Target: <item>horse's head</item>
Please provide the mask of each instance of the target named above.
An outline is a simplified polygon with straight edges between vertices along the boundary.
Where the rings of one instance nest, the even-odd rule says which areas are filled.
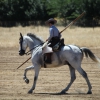
[[[33,48],[34,48],[34,46],[39,45],[44,42],[40,39],[40,38],[35,35],[31,33],[29,33],[25,36],[21,36],[23,35],[20,33],[20,37],[19,41],[20,47],[19,51],[19,55],[22,55],[20,56],[24,55],[27,48],[28,46],[30,50]]]
[[[19,55],[21,55],[21,56],[25,54],[25,51],[27,47],[27,42],[25,38],[24,39],[24,35],[23,37],[21,33],[20,32],[19,44],[20,44]]]

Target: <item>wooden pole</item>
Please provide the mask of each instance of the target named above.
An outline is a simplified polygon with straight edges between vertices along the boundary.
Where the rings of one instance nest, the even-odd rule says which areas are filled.
[[[65,30],[70,26],[73,24],[82,17],[85,13],[84,11],[80,16],[79,16],[73,21],[63,29],[60,33],[61,33]],[[23,65],[29,60],[31,59],[31,57],[29,58],[24,62],[16,69],[18,69]]]
[[[29,58],[24,62],[16,69],[18,69],[27,62],[27,61],[31,59],[31,57]]]
[[[84,11],[81,15],[80,15],[73,21],[63,29],[60,33],[61,33],[65,30],[70,26],[73,24],[82,17],[85,13]]]

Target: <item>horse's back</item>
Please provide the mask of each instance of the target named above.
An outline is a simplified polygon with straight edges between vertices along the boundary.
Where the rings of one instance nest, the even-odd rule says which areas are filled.
[[[62,47],[61,50],[61,59],[65,60],[70,61],[74,60],[74,58],[81,59],[82,57],[82,53],[79,47],[74,45],[66,45]]]
[[[65,51],[73,53],[81,53],[81,51],[79,47],[74,45],[66,45],[62,47],[61,50],[61,51]]]

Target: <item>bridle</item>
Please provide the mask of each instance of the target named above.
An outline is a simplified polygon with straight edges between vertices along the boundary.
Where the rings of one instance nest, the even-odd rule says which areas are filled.
[[[21,33],[20,32],[20,37],[19,42],[20,46],[19,55],[21,55],[21,56],[25,54],[25,50],[22,49],[23,37]]]
[[[44,44],[46,42],[44,42],[40,44],[35,46],[31,49],[25,53],[25,50],[22,49],[23,37],[21,33],[20,32],[20,37],[19,41],[20,47],[19,55],[25,55],[23,54],[29,55],[30,54],[30,50],[31,51],[37,47],[39,47],[39,46]]]

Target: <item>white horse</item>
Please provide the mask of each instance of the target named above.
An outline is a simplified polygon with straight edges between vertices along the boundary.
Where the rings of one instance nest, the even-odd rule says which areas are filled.
[[[81,68],[81,64],[84,54],[83,56],[83,52],[86,56],[87,57],[89,56],[92,60],[98,63],[100,63],[99,57],[98,59],[89,49],[84,47],[80,48],[74,45],[65,45],[67,46],[63,46],[60,51],[57,52],[53,52],[51,59],[52,57],[52,64],[50,65],[47,64],[47,68],[50,67],[56,67],[60,66],[65,65],[65,64],[69,66],[70,71],[71,79],[67,87],[60,92],[62,94],[66,93],[66,91],[68,91],[70,87],[76,78],[75,71],[76,70],[84,77],[86,81],[88,86],[88,90],[87,94],[92,94],[92,90],[91,92],[92,87],[88,78],[87,73]],[[20,41],[19,39],[20,46],[19,55],[24,55],[27,48],[28,46],[31,51],[31,54],[32,58],[31,56],[32,63],[33,65],[29,67],[26,68],[24,74],[24,78],[23,78],[27,84],[28,82],[29,84],[29,81],[27,77],[26,76],[27,71],[33,69],[34,69],[35,73],[34,80],[32,87],[28,92],[28,93],[32,93],[36,86],[36,82],[38,78],[39,72],[42,67],[44,67],[43,53],[42,49],[42,45],[39,45],[44,43],[41,39],[34,35],[35,34],[28,33],[28,34],[24,36],[23,37],[21,33],[20,36]]]

